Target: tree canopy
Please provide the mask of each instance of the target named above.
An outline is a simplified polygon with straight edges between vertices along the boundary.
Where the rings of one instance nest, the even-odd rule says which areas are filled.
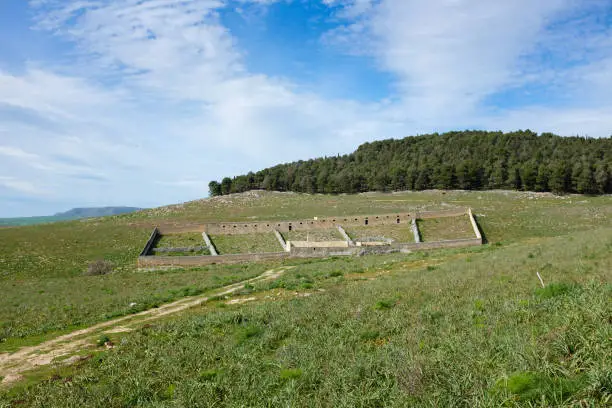
[[[479,131],[466,131],[416,136],[365,143],[351,154],[287,163],[232,178],[226,177],[220,183],[212,180],[209,184],[209,194],[213,196],[259,189],[313,193],[356,193],[360,192],[437,189],[465,189],[469,190],[508,189],[562,193],[604,194],[612,192],[612,138],[562,137],[550,133],[538,134],[527,130],[508,133]]]

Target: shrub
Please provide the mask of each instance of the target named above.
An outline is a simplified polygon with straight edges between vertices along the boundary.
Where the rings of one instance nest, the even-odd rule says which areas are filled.
[[[242,343],[251,338],[256,337],[263,333],[263,329],[253,325],[249,325],[240,330],[237,334],[237,339],[239,343]]]
[[[164,400],[171,400],[174,398],[176,389],[176,385],[174,384],[170,384],[163,390],[161,394],[161,398]]]
[[[208,370],[202,371],[199,376],[201,381],[211,381],[215,379],[220,373],[220,371],[216,369],[210,369]]]
[[[111,341],[109,337],[107,335],[103,334],[102,336],[101,334],[97,341],[97,346],[100,347],[104,346],[107,343]]]
[[[380,332],[377,330],[368,330],[361,333],[360,338],[365,341],[370,341],[375,340],[380,337]]]
[[[284,380],[295,379],[301,377],[303,373],[301,369],[282,369],[280,373],[280,378]]]
[[[91,262],[88,266],[88,268],[85,275],[90,276],[94,276],[105,275],[113,271],[113,265],[110,261],[104,260],[96,260],[98,261]]]
[[[394,299],[388,299],[384,300],[381,300],[375,303],[374,309],[379,310],[383,310],[390,309],[396,304],[396,300]]]
[[[246,283],[245,282],[244,287],[240,292],[241,295],[245,295],[250,294],[254,291],[255,287],[252,284]]]
[[[566,399],[580,390],[584,385],[584,378],[580,376],[574,378],[556,377],[551,377],[540,373],[526,372],[521,372],[511,376],[505,381],[498,381],[498,387],[504,389],[517,396],[519,400],[536,402],[542,400],[552,402],[552,401],[559,402]]]
[[[573,289],[573,286],[565,283],[552,283],[543,288],[536,289],[535,293],[538,298],[546,299],[558,296],[563,295],[569,292]]]

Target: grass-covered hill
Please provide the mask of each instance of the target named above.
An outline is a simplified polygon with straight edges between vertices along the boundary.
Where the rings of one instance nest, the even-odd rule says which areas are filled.
[[[52,216],[25,217],[5,218],[0,218],[0,226],[14,226],[31,225],[86,218],[100,217],[123,214],[137,211],[141,208],[131,207],[88,207],[86,208],[74,208],[65,212],[58,213]]]
[[[612,193],[612,138],[559,137],[549,133],[538,135],[530,131],[521,131],[509,133],[477,131],[464,131],[408,137],[397,140],[386,140],[363,144],[353,153],[341,156],[321,158],[284,164],[232,178],[226,177],[220,182],[211,180],[209,187],[211,195],[221,195],[255,189],[312,193],[353,193],[357,192],[440,189],[460,189],[473,190],[506,189],[547,192],[568,192],[590,194]]]
[[[2,355],[117,316],[132,314],[182,297],[215,292],[221,286],[251,278],[273,268],[287,269],[278,279],[246,285],[230,299],[218,297],[204,305],[144,324],[129,332],[106,333],[115,347],[83,347],[78,364],[47,367],[25,373],[22,381],[0,389],[0,406],[212,406],[489,407],[610,406],[612,399],[612,197],[512,192],[425,191],[388,194],[376,193],[337,196],[255,192],[219,197],[119,216],[0,230],[0,378]],[[154,225],[187,221],[291,219],[330,215],[383,213],[412,209],[435,209],[472,206],[488,244],[474,248],[347,258],[336,258],[165,270],[136,270],[136,258]],[[84,274],[90,261],[102,258],[114,262],[114,272],[96,277]],[[546,286],[542,289],[536,271],[541,275]]]

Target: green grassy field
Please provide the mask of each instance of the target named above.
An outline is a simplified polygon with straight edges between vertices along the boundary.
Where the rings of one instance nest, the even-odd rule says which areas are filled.
[[[5,218],[0,218],[0,227],[6,227],[19,226],[32,225],[62,221],[69,219],[69,217],[53,216],[42,216],[38,217],[27,217]]]
[[[206,245],[201,233],[182,233],[178,234],[171,234],[161,235],[154,244],[154,248],[187,248],[204,247],[198,250],[184,251],[160,252],[152,251],[151,255],[158,256],[195,256],[210,255],[210,252]]]
[[[608,406],[612,401],[612,203],[611,197],[555,196],[510,192],[427,192],[338,196],[251,193],[88,222],[75,222],[29,227],[0,229],[0,338],[0,351],[34,343],[57,333],[127,313],[131,302],[148,306],[259,274],[277,263],[197,268],[188,270],[135,271],[135,259],[154,225],[165,221],[188,220],[296,219],[315,216],[382,213],[400,210],[472,207],[488,243],[476,248],[378,256],[285,261],[294,267],[277,280],[247,287],[251,303],[228,305],[221,299],[133,332],[111,335],[117,347],[108,351],[89,351],[93,357],[74,366],[57,366],[11,389],[0,391],[0,405],[18,403],[22,406],[402,406],[539,406]],[[116,272],[103,276],[82,276],[89,261],[101,258],[113,260]],[[541,274],[547,286],[542,290],[535,272]]]
[[[476,237],[468,215],[459,217],[448,217],[433,219],[427,219],[417,220],[417,223],[422,241],[429,242],[444,240],[449,240]]]
[[[254,233],[252,234],[228,235],[211,235],[210,238],[212,242],[219,254],[244,254],[255,253],[278,252],[282,252],[282,248],[274,233]]]
[[[414,242],[414,236],[410,225],[386,225],[388,226],[346,227],[345,229],[347,233],[352,239],[357,241],[366,240],[377,240],[382,238],[391,239],[397,243],[409,243]]]
[[[159,238],[155,244],[156,248],[183,247],[188,247],[205,246],[205,243],[201,233],[182,233],[180,234],[169,234],[163,235]]]
[[[185,296],[198,294],[222,286],[249,278],[263,272],[265,266],[254,264],[184,270],[170,270],[117,272],[102,276],[82,276],[35,280],[1,281],[0,289],[3,295],[0,301],[0,352],[13,349],[21,344],[35,343],[55,332],[60,332],[89,325],[115,317],[138,312]]]

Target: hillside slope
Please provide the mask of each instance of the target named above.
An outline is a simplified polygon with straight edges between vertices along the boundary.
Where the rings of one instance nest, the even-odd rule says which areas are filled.
[[[475,131],[466,131],[408,137],[398,140],[386,140],[363,144],[353,153],[342,156],[321,158],[284,164],[232,178],[226,177],[220,182],[211,180],[209,187],[211,195],[222,195],[256,189],[318,193],[352,193],[370,191],[384,191],[442,189],[461,189],[472,190],[505,189],[599,194],[612,192],[612,138],[593,139],[577,137],[562,137],[549,134],[538,135],[527,130],[510,133]]]
[[[517,406],[607,406],[612,399],[611,307],[612,279],[612,198],[513,192],[426,191],[417,193],[367,194],[336,196],[255,192],[219,197],[108,218],[0,230],[0,354],[119,316],[132,314],[185,296],[209,293],[219,287],[251,278],[271,269],[293,265],[278,280],[245,286],[230,299],[221,298],[178,315],[135,328],[132,332],[106,333],[115,347],[109,350],[91,345],[80,353],[86,359],[73,366],[59,365],[30,373],[10,389],[0,390],[0,404],[27,406],[130,406],[134,405],[221,406]],[[136,271],[135,260],[153,225],[189,221],[275,219],[472,206],[489,244],[465,250],[438,250],[420,253],[308,260],[185,269]],[[82,276],[89,260],[105,258],[114,262],[115,272],[101,276]],[[536,272],[542,275],[546,288],[542,290]]]

